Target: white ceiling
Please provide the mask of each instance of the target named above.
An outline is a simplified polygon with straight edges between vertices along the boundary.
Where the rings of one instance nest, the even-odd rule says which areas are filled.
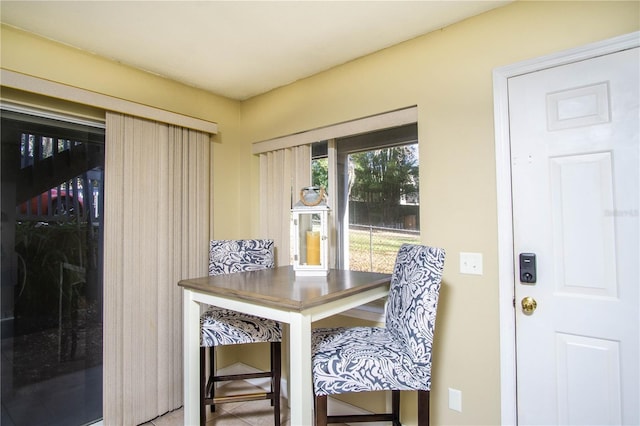
[[[482,0],[466,1],[450,0],[428,1],[116,1],[14,1],[0,0],[0,17],[2,22],[116,61],[230,98],[243,100],[368,54],[512,2]],[[64,66],[64,64],[43,64],[43,66]]]

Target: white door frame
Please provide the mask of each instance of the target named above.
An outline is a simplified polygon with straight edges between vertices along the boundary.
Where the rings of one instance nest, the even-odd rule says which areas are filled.
[[[516,335],[514,302],[515,296],[513,238],[511,183],[511,165],[508,108],[508,95],[507,84],[508,78],[548,68],[566,64],[640,46],[640,31],[580,47],[498,68],[493,71],[494,99],[494,115],[497,197],[498,235],[498,268],[500,316],[501,425],[517,425],[516,374]]]

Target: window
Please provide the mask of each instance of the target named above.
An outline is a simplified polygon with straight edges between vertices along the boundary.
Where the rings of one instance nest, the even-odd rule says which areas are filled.
[[[333,140],[336,150],[337,190],[330,193],[338,195],[335,205],[337,224],[336,265],[340,268],[367,271],[392,273],[397,249],[404,243],[413,243],[419,241],[419,184],[417,124],[402,126]],[[329,142],[314,143],[312,150],[312,173],[314,185],[327,187],[329,170],[328,157]]]

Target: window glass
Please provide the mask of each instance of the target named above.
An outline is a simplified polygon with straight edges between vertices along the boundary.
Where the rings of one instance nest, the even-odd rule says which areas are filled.
[[[325,190],[329,190],[328,179],[328,159],[326,156],[319,158],[312,158],[312,185],[315,186],[325,188]]]
[[[335,142],[337,153],[337,164],[328,164],[327,141],[314,144],[312,152],[312,165],[313,185],[326,186],[329,169],[336,168],[338,188],[333,193],[337,194],[337,201],[334,206],[338,224],[337,257],[336,264],[339,268],[366,271],[391,273],[399,247],[404,243],[415,243],[420,241],[419,206],[419,153],[417,139],[417,123],[338,139]]]
[[[2,348],[1,374],[2,394],[1,424],[38,426],[90,424],[102,418],[102,272],[103,210],[104,130],[14,113],[2,110],[1,114],[2,154],[1,158],[2,255],[1,304],[0,316]]]

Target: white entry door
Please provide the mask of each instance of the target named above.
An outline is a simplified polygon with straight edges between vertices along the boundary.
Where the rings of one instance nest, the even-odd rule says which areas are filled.
[[[524,425],[640,425],[640,291],[640,238],[639,215],[640,182],[639,87],[640,63],[639,49],[636,48],[510,78],[508,82],[511,149],[516,323],[518,423]],[[521,276],[519,256],[527,253],[523,261],[531,276]]]

